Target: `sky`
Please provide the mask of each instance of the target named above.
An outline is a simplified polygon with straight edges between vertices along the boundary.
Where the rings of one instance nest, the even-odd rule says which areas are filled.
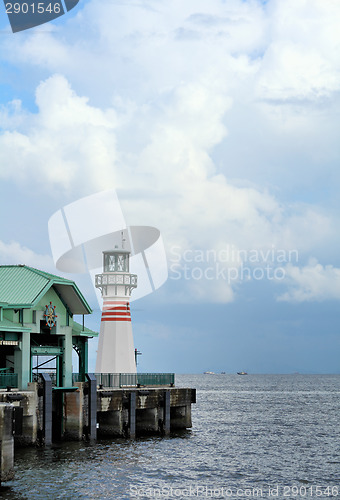
[[[48,221],[55,212],[70,203],[108,189],[116,190],[127,225],[152,226],[160,230],[166,251],[169,276],[163,287],[131,304],[135,345],[141,352],[138,369],[142,372],[200,373],[206,371],[234,373],[242,370],[252,373],[340,373],[339,299],[340,295],[339,218],[340,149],[339,130],[340,91],[340,3],[336,0],[125,0],[81,0],[73,10],[54,21],[19,33],[12,33],[3,5],[0,11],[0,264],[26,264],[75,280],[95,312],[86,321],[87,326],[99,332],[101,312],[88,274],[66,275],[55,268],[49,241]],[[94,370],[97,341],[91,341],[89,370]]]

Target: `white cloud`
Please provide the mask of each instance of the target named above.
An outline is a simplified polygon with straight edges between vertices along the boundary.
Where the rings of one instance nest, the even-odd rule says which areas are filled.
[[[23,245],[16,241],[6,242],[0,240],[0,265],[24,265],[38,269],[70,280],[76,282],[82,293],[91,306],[93,310],[98,309],[98,305],[96,299],[93,289],[93,285],[89,276],[76,274],[62,273],[55,267],[52,256],[49,254],[41,254]],[[97,325],[92,327],[96,329]]]
[[[340,34],[338,28],[340,16],[340,4],[333,0],[305,0],[297,2],[293,0],[282,1],[274,0],[268,4],[268,14],[270,25],[270,38],[263,57],[258,82],[258,89],[261,97],[265,99],[282,100],[315,100],[326,97],[339,90],[340,86],[339,70],[340,66],[337,50],[340,40]]]
[[[5,243],[0,240],[0,265],[16,265],[21,264],[51,272],[55,272],[55,269],[51,255],[42,255],[36,253],[30,249],[23,246],[20,243],[13,241],[9,243]]]
[[[154,225],[161,230],[168,249],[177,243],[183,248],[219,248],[232,244],[241,249],[277,248],[294,249],[307,256],[322,240],[325,246],[335,235],[330,215],[312,202],[308,205],[300,201],[293,187],[313,182],[314,176],[327,184],[327,169],[331,170],[339,156],[335,124],[338,118],[320,106],[326,98],[331,102],[339,88],[339,61],[336,48],[340,40],[338,28],[339,4],[333,0],[292,1],[271,0],[265,7],[259,2],[189,0],[185,2],[150,0],[124,3],[92,0],[78,9],[77,14],[64,25],[26,32],[21,38],[5,38],[3,54],[20,67],[36,71],[36,112],[28,113],[17,99],[0,113],[3,132],[0,136],[0,178],[20,182],[31,190],[47,189],[64,204],[65,194],[68,202],[106,188],[121,189],[124,214],[129,224]],[[191,281],[183,293],[196,299],[233,300],[232,288]],[[283,204],[280,189],[283,176],[288,193]]]
[[[257,2],[245,3],[238,0],[225,3],[218,0],[188,0],[184,3],[178,0],[168,1],[144,1],[120,3],[107,0],[87,3],[67,25],[55,29],[33,30],[19,40],[13,38],[5,43],[12,61],[25,62],[30,61],[33,67],[45,68],[52,72],[61,72],[78,85],[83,79],[82,75],[86,74],[85,88],[87,94],[93,98],[98,88],[105,89],[104,93],[107,97],[122,91],[124,86],[128,92],[138,87],[137,99],[174,86],[180,81],[192,80],[208,71],[222,75],[230,60],[229,54],[250,53],[263,46],[264,14]]]
[[[153,225],[161,230],[168,250],[172,245],[180,244],[182,248],[220,248],[232,244],[241,249],[269,248],[272,244],[279,248],[308,252],[321,238],[325,240],[331,236],[330,220],[315,207],[282,204],[270,193],[258,187],[239,187],[219,172],[211,157],[211,150],[226,137],[228,132],[222,121],[233,103],[219,83],[208,81],[184,84],[168,94],[159,112],[148,114],[148,141],[141,143],[138,152],[129,151],[127,140],[135,126],[135,119],[140,111],[122,117],[113,109],[102,110],[88,104],[87,98],[78,96],[64,77],[56,75],[39,84],[36,94],[38,113],[29,115],[23,112],[23,118],[18,130],[5,131],[0,137],[1,163],[14,165],[16,169],[3,169],[0,175],[27,182],[34,174],[32,186],[38,192],[42,185],[58,196],[63,188],[77,198],[85,191],[92,193],[104,188],[128,187],[132,195],[121,200],[124,214],[128,224]],[[233,291],[230,285],[191,279],[186,282],[184,294],[192,300],[229,301],[233,299]]]
[[[113,166],[116,160],[115,139],[114,130],[116,126],[115,112],[110,109],[104,111],[90,106],[87,99],[76,95],[65,78],[60,75],[55,75],[38,85],[36,92],[36,101],[39,113],[23,113],[20,118],[20,106],[16,105],[13,121],[18,123],[17,129],[5,130],[0,137],[0,177],[11,178],[18,182],[28,182],[33,176],[39,190],[44,184],[49,190],[59,186],[70,191],[75,186],[93,186],[93,190],[100,189],[107,182],[114,182]],[[9,109],[14,106],[10,102]]]
[[[265,5],[255,1],[188,0],[184,3],[178,0],[170,2],[155,0],[122,3],[93,0],[84,5],[66,24],[56,27],[47,24],[44,30],[32,30],[19,38],[7,38],[4,43],[4,56],[13,62],[29,64],[34,68],[52,73],[61,72],[95,102],[110,102],[113,96],[128,96],[140,102],[155,98],[160,92],[176,86],[181,82],[195,81],[205,75],[224,80],[226,86],[249,102],[258,98],[274,101],[311,100],[327,97],[340,89],[338,52],[340,7],[336,0],[286,0],[272,0]]]
[[[333,299],[340,300],[340,269],[330,265],[323,266],[314,259],[311,259],[308,265],[301,268],[290,264],[285,268],[286,274],[285,284],[288,285],[288,291],[279,296],[277,300],[292,302],[321,301]]]

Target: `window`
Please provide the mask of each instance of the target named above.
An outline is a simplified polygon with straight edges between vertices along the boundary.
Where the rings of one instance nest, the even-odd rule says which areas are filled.
[[[129,261],[128,254],[122,254],[117,253],[113,254],[105,254],[104,257],[104,272],[127,272],[129,271],[128,267]]]

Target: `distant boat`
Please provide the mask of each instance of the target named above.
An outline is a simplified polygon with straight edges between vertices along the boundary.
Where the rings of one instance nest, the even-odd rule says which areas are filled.
[[[248,373],[243,371],[239,372],[236,373],[239,375],[248,375]]]
[[[213,372],[209,371],[205,371],[204,374],[216,374]]]
[[[221,374],[226,374],[226,372],[224,371],[222,371]]]

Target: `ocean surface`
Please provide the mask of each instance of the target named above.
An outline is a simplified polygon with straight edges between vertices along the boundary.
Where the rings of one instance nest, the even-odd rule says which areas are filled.
[[[47,449],[18,449],[15,455],[16,480],[4,484],[1,494],[4,499],[87,499],[178,498],[340,498],[340,375],[202,375],[176,375],[176,385],[180,387],[195,387],[197,391],[197,403],[192,406],[193,429],[173,435],[169,438],[152,437],[129,440],[101,441],[93,445],[82,443],[67,443]]]

